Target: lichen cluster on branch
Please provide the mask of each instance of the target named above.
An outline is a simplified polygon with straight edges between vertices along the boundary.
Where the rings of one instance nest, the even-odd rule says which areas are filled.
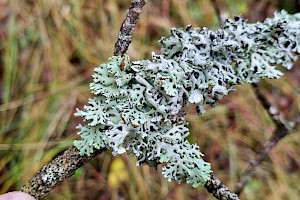
[[[83,110],[77,110],[76,115],[83,117],[88,124],[78,126],[80,138],[73,143],[82,153],[88,155],[95,150],[105,147],[113,149],[114,156],[126,152],[137,157],[137,165],[148,164],[154,166],[160,163],[167,163],[163,167],[163,175],[169,180],[175,179],[178,183],[186,182],[191,184],[195,187],[205,184],[209,177],[211,170],[210,164],[201,159],[203,155],[196,144],[190,144],[186,139],[189,133],[184,115],[183,106],[197,104],[197,110],[199,114],[203,114],[205,105],[215,106],[220,99],[231,91],[236,84],[257,82],[261,78],[278,78],[283,74],[276,69],[274,65],[281,65],[290,70],[300,51],[299,41],[300,14],[290,15],[284,11],[275,14],[274,18],[266,19],[263,23],[247,24],[244,19],[237,17],[231,20],[226,20],[222,29],[212,31],[205,28],[193,28],[189,26],[184,29],[171,29],[171,36],[160,39],[162,55],[152,54],[152,60],[135,61],[131,62],[128,56],[113,56],[105,63],[96,68],[90,88],[95,97],[89,100],[89,104],[84,106]]]

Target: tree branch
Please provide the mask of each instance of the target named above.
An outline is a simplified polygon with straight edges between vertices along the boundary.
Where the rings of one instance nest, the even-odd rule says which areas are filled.
[[[42,169],[37,172],[35,176],[28,181],[23,187],[22,185],[21,191],[25,192],[38,199],[44,197],[53,189],[62,182],[73,175],[77,169],[81,167],[94,157],[100,154],[107,149],[104,148],[96,151],[89,156],[83,155],[82,157],[76,147],[73,146],[66,150],[60,155],[56,157],[50,162],[43,166]]]
[[[289,134],[289,133],[288,129],[284,126],[280,125],[282,126],[278,126],[274,132],[273,136],[265,143],[262,149],[256,156],[252,161],[250,161],[248,166],[244,174],[237,183],[236,185],[235,192],[236,193],[239,195],[243,190],[245,186],[248,182],[254,173],[256,169],[261,163],[269,154],[270,152],[277,144],[282,138]]]
[[[221,3],[220,4],[219,0],[210,0],[211,3],[213,7],[217,17],[220,24],[221,25],[223,25],[225,21],[228,17],[228,15],[224,10]]]
[[[260,151],[252,161],[250,161],[248,166],[244,173],[244,174],[237,183],[235,189],[236,194],[240,194],[254,173],[256,169],[261,163],[269,154],[272,149],[276,146],[279,141],[287,135],[289,134],[293,127],[293,125],[291,125],[284,119],[283,114],[278,111],[268,100],[263,93],[262,93],[257,84],[253,83],[252,87],[257,98],[261,104],[267,112],[274,123],[276,127],[271,138],[267,141],[265,143]]]
[[[215,175],[211,174],[210,179],[205,185],[204,187],[206,188],[209,193],[213,194],[213,196],[220,200],[239,200],[239,199],[238,195],[230,191],[227,186],[224,185]]]
[[[130,7],[127,11],[126,17],[122,24],[122,25],[119,32],[117,40],[115,44],[114,55],[119,56],[117,55],[123,56],[123,55],[127,50],[132,39],[132,35],[136,24],[138,20],[143,7],[146,3],[146,0],[132,0],[131,6]]]
[[[41,198],[45,196],[54,188],[63,181],[74,174],[76,170],[88,162],[89,160],[105,151],[107,149],[102,149],[95,151],[92,155],[88,156],[81,156],[78,151],[75,147],[71,147],[55,158],[49,163],[42,167],[42,169],[26,184],[21,188],[21,191],[24,191],[37,198]],[[119,32],[117,41],[115,45],[114,55],[123,55],[127,51],[128,47],[131,42],[133,32],[136,24],[140,15],[142,8],[146,3],[146,0],[133,0],[130,7],[127,12],[126,17],[122,24],[121,28]],[[211,179],[206,183],[205,187],[207,191],[211,193],[218,199],[230,199],[234,200],[239,199],[237,194],[231,192],[215,175],[211,174]],[[266,145],[265,149],[261,155],[262,158],[257,159],[257,162],[250,166],[257,166],[268,152],[280,139],[280,137],[276,137],[270,143]],[[283,137],[287,134],[283,125],[282,129],[278,130],[280,136]],[[249,170],[251,173],[252,169]]]
[[[251,85],[254,92],[261,105],[262,105],[267,112],[269,116],[273,122],[276,126],[277,127],[283,126],[287,126],[286,121],[282,116],[284,115],[282,114],[273,106],[271,104],[265,96],[261,91],[257,83],[252,83]]]
[[[281,139],[290,133],[290,131],[293,127],[284,119],[283,114],[278,111],[267,99],[264,95],[259,88],[258,84],[254,83],[251,85],[257,98],[266,111],[273,122],[276,126],[272,137],[266,142],[261,150],[252,161],[250,161],[248,166],[243,175],[237,183],[235,188],[235,192],[238,196],[242,192],[244,188],[254,173],[256,169],[261,163],[269,154],[270,152],[277,144]],[[218,0],[211,0],[211,3],[214,8],[220,24],[223,24],[224,20],[222,17],[222,6]]]
[[[20,190],[29,194],[37,199],[45,197],[49,192],[62,182],[73,175],[77,169],[83,166],[90,160],[101,153],[107,149],[104,148],[96,151],[89,156],[84,155],[80,155],[79,151],[73,146],[66,150],[60,155],[56,157],[50,162],[43,166],[41,170],[36,173],[33,178],[28,181]],[[114,55],[122,55],[126,52],[128,47],[131,42],[132,35],[135,26],[138,20],[142,7],[146,4],[146,0],[132,0],[130,8],[128,9],[126,17],[122,24],[118,37],[117,41],[115,45]]]

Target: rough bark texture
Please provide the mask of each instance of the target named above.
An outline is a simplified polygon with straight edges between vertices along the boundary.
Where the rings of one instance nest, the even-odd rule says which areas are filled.
[[[220,200],[239,200],[239,199],[238,195],[232,192],[223,184],[222,183],[217,177],[212,174],[211,175],[211,179],[206,183],[205,187],[209,193],[213,194],[213,196]]]
[[[21,191],[25,192],[38,199],[44,197],[53,189],[59,184],[65,180],[73,175],[77,169],[84,165],[91,159],[97,155],[101,154],[101,153],[107,149],[104,148],[96,151],[90,156],[80,155],[76,147],[73,146],[66,150],[60,155],[56,157],[50,162],[43,166],[41,170],[37,172],[35,176],[21,188]]]
[[[133,0],[130,7],[127,11],[126,17],[124,21],[123,22],[118,35],[117,41],[115,44],[114,55],[118,55],[122,56],[127,50],[132,39],[132,35],[136,24],[138,20],[143,7],[146,3],[146,0]]]

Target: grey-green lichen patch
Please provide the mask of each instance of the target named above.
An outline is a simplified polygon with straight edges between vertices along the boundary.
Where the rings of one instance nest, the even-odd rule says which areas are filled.
[[[245,82],[256,82],[261,78],[278,78],[283,74],[274,67],[278,64],[290,69],[299,51],[299,33],[300,24],[299,15],[289,15],[283,11],[262,23],[248,24],[242,18],[238,17],[226,21],[223,28],[215,31],[205,29],[193,28],[189,26],[185,29],[171,29],[171,36],[160,39],[162,55],[152,54],[152,60],[146,60],[130,62],[129,57],[113,56],[105,63],[96,68],[93,77],[93,81],[90,85],[91,91],[97,96],[89,100],[89,105],[84,106],[83,110],[77,110],[76,116],[83,117],[87,124],[78,126],[80,140],[76,140],[74,144],[82,154],[90,155],[96,149],[104,148],[112,148],[114,156],[126,152],[137,157],[137,165],[148,164],[154,166],[160,163],[165,163],[162,174],[169,180],[175,180],[179,183],[187,182],[195,187],[203,185],[210,179],[211,165],[202,159],[203,155],[196,144],[190,144],[185,138],[190,134],[184,116],[183,105],[198,104],[197,110],[199,114],[203,114],[205,105],[215,106],[219,100],[233,90],[233,86]]]

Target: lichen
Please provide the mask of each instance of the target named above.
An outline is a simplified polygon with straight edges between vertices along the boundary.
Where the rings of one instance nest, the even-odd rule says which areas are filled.
[[[87,124],[78,126],[80,138],[73,143],[83,154],[90,155],[93,151],[104,147],[112,149],[114,155],[126,152],[137,157],[137,165],[147,164],[154,166],[161,163],[165,163],[162,174],[169,180],[175,180],[179,183],[187,182],[195,187],[203,185],[209,180],[211,169],[210,164],[204,161],[197,145],[189,143],[185,138],[190,134],[183,109],[185,105],[197,105],[197,111],[201,116],[205,111],[205,105],[215,106],[220,99],[234,90],[233,86],[244,82],[253,83],[262,78],[278,78],[283,74],[274,67],[280,65],[290,69],[300,50],[299,43],[300,14],[289,15],[284,11],[278,13],[271,19],[266,19],[263,23],[247,24],[245,20],[239,17],[226,21],[222,29],[212,31],[205,28],[193,28],[189,26],[184,29],[171,29],[171,36],[160,39],[162,55],[152,54],[152,60],[144,60],[131,62],[128,56],[113,56],[105,63],[96,68],[90,88],[95,97],[89,100],[89,105],[84,106],[83,110],[78,109],[75,115],[82,117]]]

